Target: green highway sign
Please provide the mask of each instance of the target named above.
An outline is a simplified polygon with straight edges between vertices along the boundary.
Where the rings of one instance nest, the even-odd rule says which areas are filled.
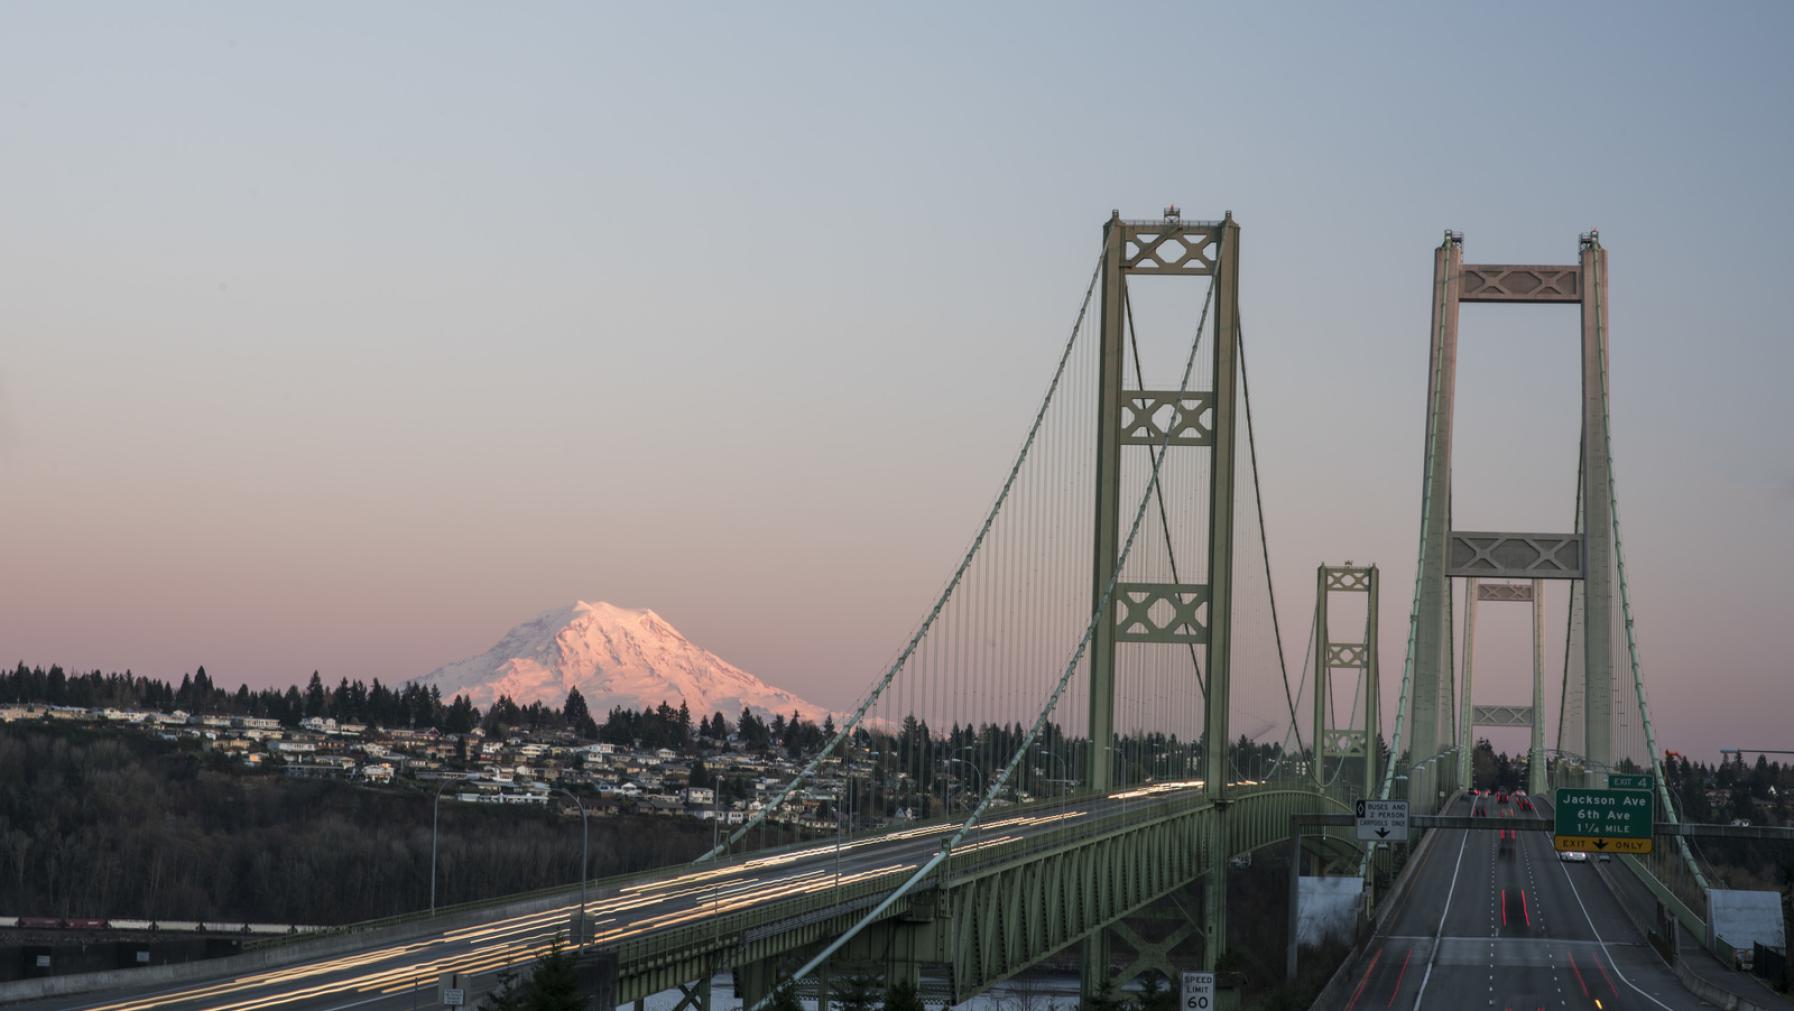
[[[1615,773],[1608,776],[1608,785],[1609,789],[1638,790],[1653,790],[1655,786],[1653,776],[1649,774],[1621,774]]]
[[[1560,788],[1556,791],[1554,810],[1555,849],[1592,849],[1598,852],[1649,852],[1654,824],[1653,794],[1635,789]]]

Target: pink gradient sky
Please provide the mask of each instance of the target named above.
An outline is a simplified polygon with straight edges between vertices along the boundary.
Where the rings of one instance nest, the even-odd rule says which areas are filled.
[[[1473,21],[1475,12],[1256,14],[1171,8],[991,8],[969,13],[617,9],[347,6],[301,19],[233,5],[95,10],[44,3],[0,15],[0,660],[178,676],[202,662],[221,683],[287,684],[311,673],[400,681],[487,648],[515,621],[580,598],[654,608],[705,647],[822,705],[847,704],[897,648],[957,558],[1023,429],[1112,207],[1147,216],[1170,200],[1203,217],[1231,209],[1245,226],[1243,280],[1279,590],[1299,618],[1318,560],[1376,559],[1386,571],[1384,669],[1399,671],[1417,523],[1430,251],[1449,225],[1484,262],[1569,260],[1579,231],[1598,225],[1612,256],[1615,452],[1647,674],[1665,745],[1712,758],[1718,746],[1792,747],[1787,573],[1794,570],[1794,347],[1786,321],[1794,71],[1777,49],[1794,28],[1794,9],[1638,10],[1623,23],[1571,9],[1545,41]],[[1562,528],[1573,492],[1576,368],[1570,317],[1466,311],[1456,525]],[[1494,617],[1479,662],[1490,697],[1519,694],[1524,635]],[[1184,40],[1184,63],[1141,41]]]

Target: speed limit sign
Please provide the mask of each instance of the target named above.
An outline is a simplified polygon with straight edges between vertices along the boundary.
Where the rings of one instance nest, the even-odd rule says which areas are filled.
[[[1214,972],[1183,972],[1182,977],[1182,1005],[1185,1011],[1211,1011],[1215,1002],[1216,976]]]

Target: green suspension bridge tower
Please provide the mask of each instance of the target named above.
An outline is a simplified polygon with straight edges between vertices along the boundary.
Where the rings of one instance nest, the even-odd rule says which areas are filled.
[[[1098,620],[1090,649],[1088,784],[1099,792],[1115,788],[1115,658],[1119,644],[1180,644],[1203,648],[1206,682],[1193,667],[1187,689],[1204,694],[1204,788],[1223,814],[1212,821],[1216,841],[1204,888],[1205,966],[1212,969],[1225,940],[1226,818],[1229,729],[1230,646],[1234,530],[1236,385],[1238,381],[1238,274],[1240,229],[1229,213],[1222,221],[1185,221],[1172,210],[1160,221],[1130,221],[1114,212],[1105,226],[1102,267],[1095,495],[1093,607],[1099,610],[1112,583],[1113,620]],[[1207,573],[1201,582],[1179,573],[1173,582],[1116,582],[1122,525],[1122,453],[1141,448],[1148,454],[1207,450],[1209,456]],[[1205,390],[1127,389],[1124,380],[1128,317],[1126,279],[1134,275],[1213,280],[1212,388]],[[1101,930],[1085,945],[1083,977],[1087,988],[1108,975],[1108,944]]]
[[[1474,730],[1477,726],[1530,728],[1528,775],[1528,791],[1540,795],[1549,789],[1545,754],[1543,713],[1544,621],[1544,580],[1534,580],[1525,583],[1503,582],[1485,582],[1473,577],[1466,580],[1461,710],[1458,725],[1458,781],[1462,786],[1470,783],[1472,753],[1475,742]],[[1487,602],[1517,602],[1531,604],[1531,652],[1532,662],[1531,703],[1526,705],[1473,705],[1474,642],[1478,605]]]
[[[1379,570],[1375,565],[1359,566],[1348,561],[1342,565],[1321,565],[1317,571],[1313,667],[1314,745],[1313,777],[1317,791],[1325,792],[1330,784],[1325,765],[1329,757],[1362,761],[1361,797],[1374,797],[1380,777],[1380,703],[1378,628]],[[1365,594],[1365,626],[1356,640],[1333,640],[1329,615],[1329,597],[1335,593]],[[1360,714],[1348,713],[1348,722],[1361,721],[1357,727],[1333,725],[1336,718],[1333,703],[1335,671],[1351,671],[1357,680],[1352,696],[1361,702]]]
[[[1454,734],[1452,641],[1453,579],[1571,580],[1570,662],[1579,671],[1583,702],[1582,755],[1589,769],[1606,770],[1614,764],[1613,667],[1619,623],[1606,389],[1606,254],[1593,231],[1582,237],[1573,266],[1464,264],[1462,233],[1449,232],[1435,253],[1421,556],[1417,597],[1409,739],[1411,760],[1417,767],[1470,740],[1471,726],[1459,726]],[[1464,531],[1452,526],[1452,435],[1460,304],[1473,302],[1579,305],[1581,341],[1581,464],[1576,529],[1566,533]],[[1410,797],[1423,810],[1430,810],[1457,785],[1448,780],[1467,774],[1467,755],[1454,762],[1429,762],[1410,778]],[[1533,763],[1542,770],[1541,700],[1537,687],[1529,721],[1533,726]],[[1471,724],[1477,719],[1466,686],[1463,706]]]

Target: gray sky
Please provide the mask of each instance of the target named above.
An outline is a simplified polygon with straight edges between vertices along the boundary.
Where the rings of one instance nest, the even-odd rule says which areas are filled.
[[[1710,758],[1719,746],[1790,747],[1786,573],[1794,568],[1794,346],[1786,320],[1794,161],[1794,9],[1784,5],[1309,6],[795,6],[13,4],[0,17],[0,659],[176,676],[202,662],[221,682],[287,683],[311,672],[396,681],[488,648],[515,621],[580,597],[655,608],[702,645],[821,704],[847,704],[896,648],[945,577],[1002,476],[1074,310],[1107,213],[1235,215],[1244,226],[1242,282],[1279,591],[1301,625],[1316,562],[1349,557],[1385,567],[1385,670],[1399,670],[1417,524],[1431,250],[1446,226],[1464,231],[1475,262],[1570,262],[1578,233],[1597,226],[1611,254],[1615,452],[1643,657],[1664,744]],[[1459,528],[1563,529],[1574,496],[1576,375],[1573,312],[1466,307],[1455,514]],[[1520,625],[1491,622],[1479,702],[1519,694]]]

